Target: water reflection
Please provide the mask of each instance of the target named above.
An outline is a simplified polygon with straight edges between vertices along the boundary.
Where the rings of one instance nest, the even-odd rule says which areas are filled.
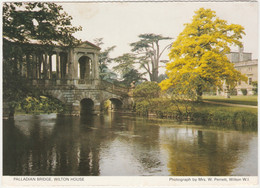
[[[169,152],[169,158],[168,167],[171,175],[186,176],[204,176],[211,175],[216,176],[225,175],[229,175],[234,167],[239,163],[238,158],[240,154],[248,152],[248,141],[252,138],[250,134],[243,134],[235,132],[211,131],[207,130],[181,129],[176,129],[168,128],[172,130],[165,131],[161,133],[161,137],[164,141],[163,147]],[[253,162],[257,165],[257,158],[255,158]],[[255,169],[253,173],[257,173],[257,169]],[[255,141],[257,142],[257,138]]]
[[[214,175],[257,175],[257,133],[245,133],[234,131],[226,131],[206,130],[184,125],[166,126],[166,122],[160,122],[161,126],[156,125],[158,122],[123,114],[118,114],[112,113],[104,116],[72,117],[58,117],[54,114],[33,116],[16,116],[15,120],[4,120],[3,139],[4,158],[3,169],[4,175],[81,175],[85,176],[114,175],[175,175],[179,176]]]

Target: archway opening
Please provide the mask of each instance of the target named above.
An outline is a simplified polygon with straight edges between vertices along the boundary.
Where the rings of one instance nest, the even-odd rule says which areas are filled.
[[[112,111],[112,112],[121,110],[123,105],[122,101],[116,98],[110,98],[110,99],[104,102],[104,107],[106,111]]]
[[[82,116],[92,114],[94,110],[94,103],[92,99],[86,98],[82,100],[81,99],[80,106],[80,115]]]
[[[79,61],[79,75],[80,79],[89,79],[91,78],[92,70],[91,64],[91,60],[90,58],[86,56],[82,56],[81,58],[80,56],[78,63]]]

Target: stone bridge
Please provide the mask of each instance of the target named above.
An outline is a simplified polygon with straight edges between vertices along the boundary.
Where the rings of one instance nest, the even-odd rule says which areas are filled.
[[[103,111],[105,101],[110,100],[111,104],[110,108],[113,110],[124,110],[122,111],[130,110],[132,101],[129,95],[131,91],[127,88],[121,87],[105,81],[97,81],[85,80],[84,84],[84,80],[66,79],[62,80],[32,80],[31,85],[41,91],[46,96],[50,96],[55,98],[62,102],[66,106],[66,111],[64,111],[64,115],[82,115],[87,113],[98,114]]]
[[[40,48],[36,48],[42,44],[33,41],[28,44],[18,44],[21,48],[25,45],[35,46],[35,52],[33,49],[30,53],[24,54],[19,67],[22,76],[27,78],[29,84],[43,92],[47,96],[51,96],[61,101],[65,106],[64,115],[78,115],[88,113],[92,113],[99,114],[103,109],[103,105],[107,100],[111,100],[111,107],[115,110],[119,109],[124,110],[130,109],[132,99],[129,95],[130,91],[129,88],[120,87],[108,82],[101,80],[99,76],[99,65],[98,58],[100,51],[99,47],[87,41],[83,42],[77,46],[72,48],[64,48],[57,45],[50,48],[52,50],[44,51],[39,51]],[[3,114],[5,117],[6,111],[5,106],[3,109]],[[15,43],[11,41],[5,40],[4,42]]]

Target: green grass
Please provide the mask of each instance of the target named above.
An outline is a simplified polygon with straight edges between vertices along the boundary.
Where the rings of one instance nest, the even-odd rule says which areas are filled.
[[[213,124],[217,126],[218,127],[239,130],[252,130],[256,131],[257,129],[257,118],[258,114],[257,112],[257,108],[237,107],[225,106],[200,102],[194,104],[194,108],[195,108],[193,115],[193,119],[195,122],[204,123],[205,125],[209,125]]]
[[[217,102],[223,102],[227,103],[236,104],[248,105],[257,106],[257,100],[258,100],[257,96],[231,96],[231,98],[226,98],[222,96],[203,96],[203,100],[205,100]]]
[[[200,102],[196,103],[194,103],[194,107],[196,110],[197,111],[203,110],[208,111],[219,111],[230,112],[245,111],[253,113],[257,115],[258,111],[257,108],[238,107],[229,106],[225,106],[218,104],[220,105],[216,104],[212,104]]]

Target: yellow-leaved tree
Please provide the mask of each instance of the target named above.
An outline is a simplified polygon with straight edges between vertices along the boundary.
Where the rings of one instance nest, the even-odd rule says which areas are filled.
[[[235,45],[242,47],[241,39],[245,29],[241,26],[236,24],[229,24],[224,20],[217,18],[215,11],[208,9],[201,8],[196,11],[191,23],[185,24],[185,28],[179,35],[173,44],[169,55],[170,61],[166,67],[166,73],[168,78],[160,83],[162,90],[165,90],[179,88],[183,88],[183,90],[178,90],[184,93],[193,90],[198,99],[201,98],[203,90],[211,86],[215,86],[221,89],[224,83],[231,88],[235,86],[237,81],[240,80],[246,81],[248,79],[233,67],[234,66],[226,56],[230,51],[230,46]]]

